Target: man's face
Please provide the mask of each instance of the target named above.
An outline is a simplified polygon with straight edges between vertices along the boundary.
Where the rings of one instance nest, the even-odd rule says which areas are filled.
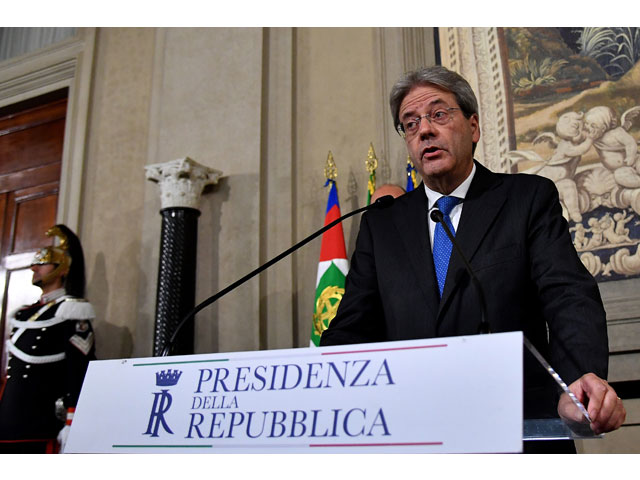
[[[54,271],[57,265],[51,264],[37,264],[31,266],[31,270],[33,271],[32,284],[41,288],[45,286],[51,281],[47,279],[47,275]]]
[[[424,117],[416,134],[405,139],[410,156],[416,168],[428,187],[443,194],[450,194],[471,172],[473,163],[473,143],[478,142],[480,135],[478,119],[476,113],[467,119],[461,110],[452,110],[451,119],[445,126],[431,123]],[[399,111],[400,122],[427,114],[433,114],[437,109],[459,107],[452,92],[429,85],[413,87],[402,102]]]

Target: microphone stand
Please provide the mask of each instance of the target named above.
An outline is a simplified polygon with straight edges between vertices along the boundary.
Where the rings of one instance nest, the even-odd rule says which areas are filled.
[[[463,262],[477,292],[481,307],[481,320],[478,332],[479,334],[491,333],[490,327],[487,318],[487,309],[484,295],[482,287],[465,256],[462,252],[453,234],[444,220],[444,215],[439,209],[433,209],[430,214],[430,218],[435,222],[441,224],[446,234],[452,243]]]
[[[388,195],[380,198],[374,203],[360,208],[346,214],[335,220],[283,252],[238,280],[194,307],[179,323],[162,352],[161,357],[168,356],[168,355],[179,333],[185,324],[197,314],[197,313],[223,296],[295,251],[344,220],[354,215],[373,208],[386,208],[392,204],[395,200],[394,196]]]

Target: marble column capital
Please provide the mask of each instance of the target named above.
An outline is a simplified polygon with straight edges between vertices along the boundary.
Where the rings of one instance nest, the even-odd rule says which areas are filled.
[[[184,207],[199,209],[199,200],[206,185],[217,184],[223,172],[199,164],[188,157],[176,160],[145,166],[146,178],[159,184],[161,197],[161,209],[169,208]]]

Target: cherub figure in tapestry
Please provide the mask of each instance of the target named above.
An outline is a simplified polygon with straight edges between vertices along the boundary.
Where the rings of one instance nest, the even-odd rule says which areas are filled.
[[[557,28],[504,28],[513,114],[512,125],[515,141],[504,159],[512,172],[543,175],[555,182],[575,246],[587,268],[600,282],[640,276],[640,155],[639,151],[640,123],[640,27]]]
[[[615,112],[609,106],[597,106],[590,109],[585,116],[585,123],[590,135],[594,141],[594,146],[600,158],[601,163],[607,168],[612,171],[617,184],[625,188],[640,188],[640,157],[638,153],[638,145],[635,139],[628,131],[631,127],[633,120],[640,115],[640,107],[636,106],[624,112],[621,118],[621,125],[618,124]]]
[[[554,151],[546,160],[534,151],[509,151],[509,157],[514,165],[523,160],[539,164],[522,172],[536,174],[549,178],[554,181],[558,189],[565,216],[576,222],[580,222],[582,218],[579,205],[579,198],[577,186],[573,178],[583,155],[593,146],[593,140],[587,136],[584,126],[583,113],[568,112],[561,115],[556,125],[556,133],[550,132],[544,132],[535,137],[533,141],[534,145],[545,142],[554,147]]]

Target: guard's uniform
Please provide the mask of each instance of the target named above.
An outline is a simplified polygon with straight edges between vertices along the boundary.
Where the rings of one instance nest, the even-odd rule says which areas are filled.
[[[75,407],[89,361],[95,359],[94,337],[91,321],[95,316],[93,306],[86,300],[65,295],[64,288],[51,293],[38,303],[18,310],[11,320],[12,333],[5,346],[9,358],[6,373],[6,381],[0,396],[0,453],[53,453],[56,449],[56,437],[65,424],[64,415],[67,409]],[[56,402],[59,398],[58,409],[56,413]]]

